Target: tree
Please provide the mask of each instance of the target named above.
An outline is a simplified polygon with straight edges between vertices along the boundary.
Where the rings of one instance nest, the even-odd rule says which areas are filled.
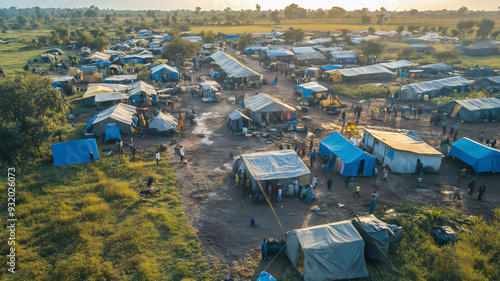
[[[68,41],[70,33],[67,27],[62,26],[58,28],[55,31],[59,36],[60,39],[64,41]]]
[[[433,55],[439,62],[451,60],[454,60],[458,58],[458,51],[455,49],[451,49],[453,50],[448,50],[436,52]]]
[[[48,42],[48,37],[44,35],[40,36],[38,38],[38,43],[41,45],[46,45]]]
[[[412,47],[407,47],[405,48],[401,51],[400,56],[402,59],[406,59],[408,60],[410,59],[412,54],[413,54],[414,48]]]
[[[24,27],[28,21],[28,19],[22,15],[20,15],[16,17],[17,20],[21,27]]]
[[[475,21],[473,20],[462,20],[457,24],[457,28],[460,33],[460,36],[462,40],[464,40],[468,38],[473,30],[475,23]]]
[[[307,10],[301,7],[300,7],[296,4],[292,4],[284,8],[284,10],[285,18],[292,19],[305,18],[307,15]]]
[[[258,14],[261,10],[261,6],[258,4],[256,4],[255,8]]]
[[[83,14],[87,17],[98,17],[98,12],[97,14],[98,8],[94,5],[93,5],[88,8],[88,10]]]
[[[108,13],[105,17],[104,22],[107,23],[111,23],[111,17]]]
[[[369,27],[368,29],[368,33],[373,35],[375,33],[375,29],[373,27]]]
[[[400,25],[401,26],[397,26],[399,27],[395,30],[399,33],[402,33],[400,32],[404,31],[404,26]]]
[[[371,19],[371,17],[366,14],[365,14],[361,16],[361,22],[362,24],[366,24],[370,23]]]
[[[493,30],[495,26],[495,21],[488,19],[483,18],[482,20],[477,23],[478,31],[477,29],[476,34],[479,38],[484,39],[488,37]]]
[[[211,43],[211,44],[215,43],[216,39],[214,34],[211,32],[210,32],[203,37],[203,41],[206,43]]]
[[[276,24],[279,24],[280,22],[279,12],[276,10],[272,12],[271,13],[269,16]]]
[[[377,17],[377,24],[382,24],[384,20],[385,17],[384,14],[379,14],[375,17]]]
[[[457,36],[461,33],[456,29],[454,29],[450,31],[452,36],[455,37],[459,37]]]
[[[289,30],[284,33],[284,36],[285,40],[293,40],[296,42],[302,41],[305,35],[305,32],[300,29],[301,28],[297,29],[290,28]]]
[[[172,60],[176,59],[178,57],[177,54],[180,54],[184,58],[188,58],[196,55],[199,49],[198,43],[193,42],[180,38],[176,35],[172,35],[172,42],[168,44],[164,47],[164,54],[165,58]]]
[[[462,16],[468,11],[468,8],[464,6],[463,6],[457,10],[458,14]]]
[[[195,14],[198,15],[199,15],[200,11],[201,11],[201,7],[196,7],[195,10]]]
[[[346,12],[346,10],[340,7],[335,6],[328,10],[328,15],[331,17],[339,17],[345,14]]]
[[[417,16],[419,12],[417,9],[411,9],[410,11],[410,15],[413,16]]]
[[[380,9],[381,12],[387,12],[386,8],[382,7]]]
[[[491,36],[495,41],[500,34],[500,31],[497,30],[497,31],[491,33]]]
[[[240,50],[244,50],[245,47],[249,45],[251,45],[253,39],[252,34],[246,34],[242,36],[241,35],[237,42],[238,49]]]
[[[30,158],[39,158],[45,155],[53,137],[57,132],[61,131],[65,122],[65,111],[67,107],[67,102],[56,89],[51,87],[52,81],[48,78],[36,75],[19,75],[12,79],[2,79],[0,82],[0,113],[2,117],[2,123],[0,126],[0,137],[6,141],[0,148],[0,158],[3,164],[17,164],[29,162]]]
[[[369,40],[362,42],[361,50],[367,61],[371,56],[372,56],[376,58],[380,56],[383,52],[385,48],[385,46],[381,43],[375,41]]]

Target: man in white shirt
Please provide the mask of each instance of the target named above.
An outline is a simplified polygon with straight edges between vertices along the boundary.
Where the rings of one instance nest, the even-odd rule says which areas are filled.
[[[160,157],[160,153],[159,150],[156,154],[156,159],[157,165],[159,165]]]
[[[315,188],[316,188],[318,181],[318,179],[317,174],[314,178],[313,176],[312,183],[312,187]]]
[[[183,146],[181,146],[179,150],[180,157],[181,163],[183,161],[184,157],[184,153]]]

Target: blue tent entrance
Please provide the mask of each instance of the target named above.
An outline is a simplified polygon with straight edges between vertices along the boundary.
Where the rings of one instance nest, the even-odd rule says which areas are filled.
[[[77,164],[91,161],[90,158],[89,150],[93,152],[95,160],[99,159],[97,147],[95,139],[82,139],[84,140],[79,140],[55,144],[51,146],[53,154],[54,164],[56,166],[60,166],[73,164]]]
[[[105,138],[104,142],[106,142],[109,140],[114,139],[121,140],[120,129],[121,128],[117,125],[111,125],[111,126],[107,124],[105,130]]]

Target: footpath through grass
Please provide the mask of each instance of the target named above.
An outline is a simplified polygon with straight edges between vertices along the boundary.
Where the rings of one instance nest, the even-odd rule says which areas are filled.
[[[175,187],[176,174],[172,166],[164,160],[158,166],[154,161],[154,149],[141,151],[138,161],[130,162],[127,156],[108,156],[102,152],[94,167],[89,163],[60,167],[47,163],[31,171],[17,175],[16,202],[16,215],[18,219],[16,231],[16,273],[12,274],[2,271],[2,280],[192,280],[220,280],[219,270],[209,267],[203,257],[199,243],[187,225],[180,195]],[[146,180],[152,176],[157,180],[158,187],[163,189],[162,194],[156,197],[142,198],[137,194],[147,186],[138,179]],[[1,217],[7,218],[7,185],[3,182],[0,187]],[[9,245],[3,242],[0,247],[2,253],[7,253]],[[8,231],[0,233],[0,241],[7,241]],[[5,254],[0,258],[0,262],[5,265],[8,259]],[[162,159],[167,159],[166,152],[162,152]]]

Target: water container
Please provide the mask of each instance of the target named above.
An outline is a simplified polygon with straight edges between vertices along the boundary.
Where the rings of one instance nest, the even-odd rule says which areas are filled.
[[[423,98],[424,101],[428,101],[429,99],[429,95],[424,95]]]
[[[248,128],[247,127],[243,127],[242,132],[242,134],[246,135],[248,131]]]

